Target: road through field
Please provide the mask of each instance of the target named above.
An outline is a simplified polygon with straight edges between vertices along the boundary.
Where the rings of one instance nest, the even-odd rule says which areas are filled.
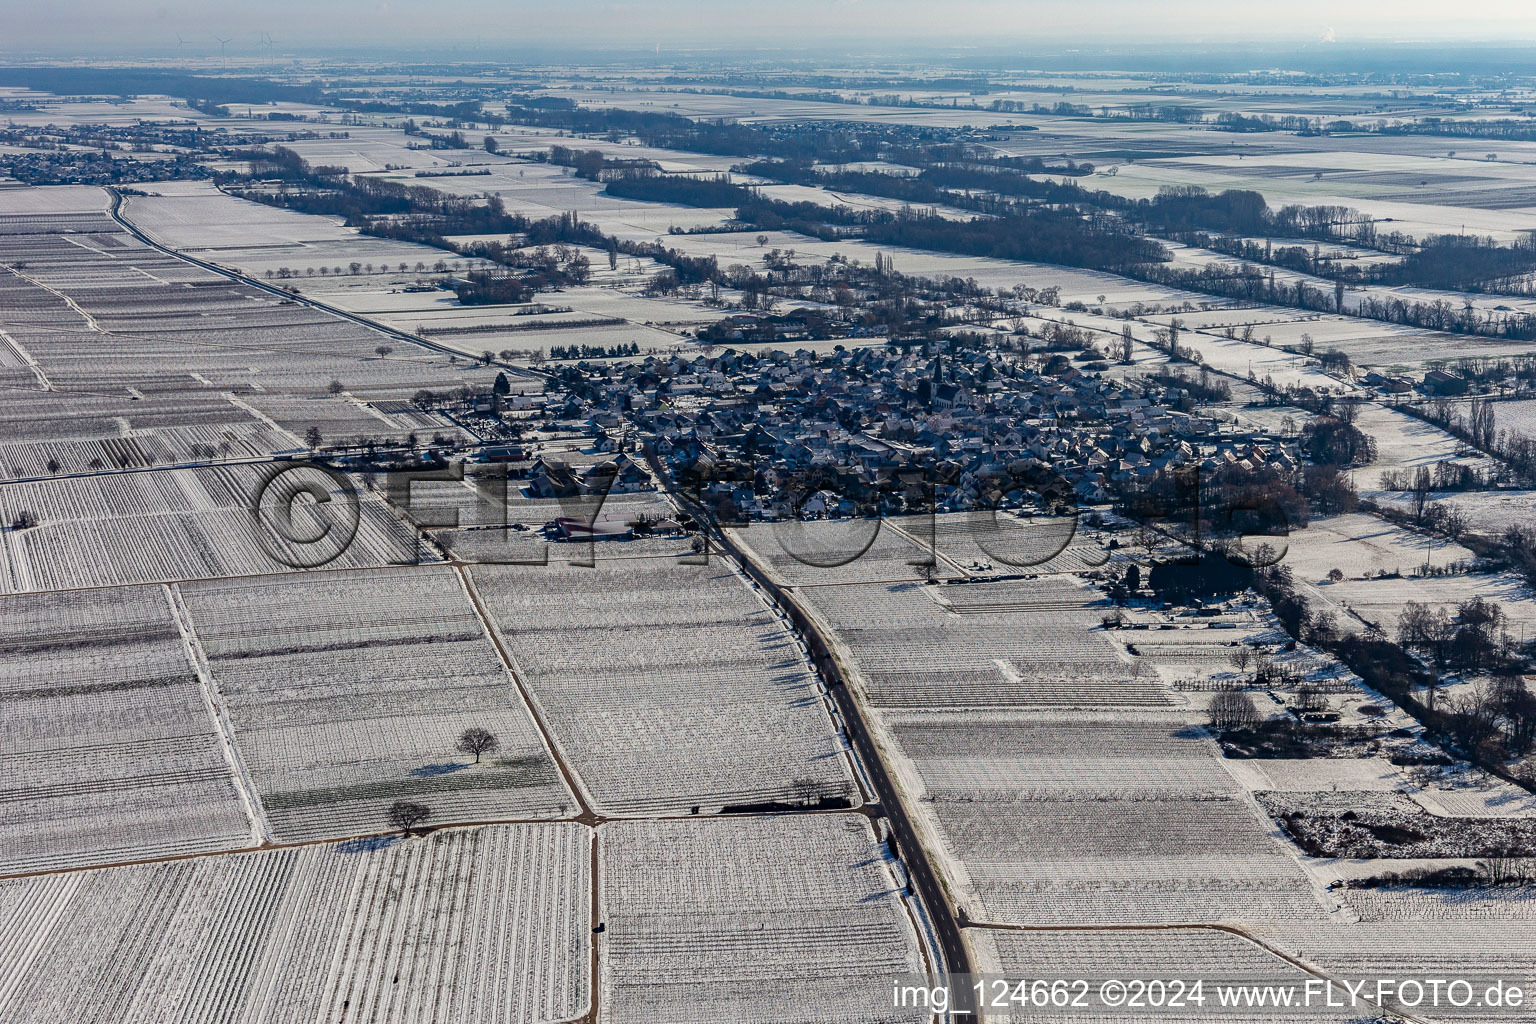
[[[862,711],[832,651],[813,619],[805,613],[793,596],[781,588],[717,526],[708,525],[709,535],[789,616],[797,631],[806,641],[813,660],[827,682],[850,739],[874,787],[879,807],[889,822],[896,846],[907,866],[916,893],[937,936],[943,960],[942,971],[952,974],[971,974],[971,959],[952,905],[866,725]],[[710,522],[704,511],[679,489],[659,459],[647,451],[647,460],[668,493],[687,509],[703,527]],[[969,988],[956,989],[953,1015],[972,1021],[981,1021]]]

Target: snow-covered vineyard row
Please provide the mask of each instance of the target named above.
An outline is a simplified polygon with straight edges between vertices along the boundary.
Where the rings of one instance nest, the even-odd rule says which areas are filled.
[[[1089,1009],[1020,1008],[988,1015],[987,1020],[1010,1024],[1049,1024],[1063,1020],[1090,1020],[1098,1024],[1141,1024],[1148,1019],[1177,1024],[1235,1019],[1233,1009],[1216,1007],[1218,986],[1295,986],[1299,995],[1314,976],[1242,937],[1212,929],[1098,932],[1032,930],[1028,932],[992,931],[975,934],[978,970],[1016,979],[1081,979],[1089,983],[1085,999]],[[1174,1008],[1106,1009],[1099,1002],[1100,984],[1111,979],[1180,979],[1187,983],[1204,982],[1205,1003]],[[1310,1024],[1320,1021],[1360,1020],[1369,1017],[1369,1006],[1346,1012],[1344,1007],[1299,1006],[1289,1009],[1254,1011],[1256,1020]]]
[[[1050,573],[1082,571],[1104,564],[1112,555],[1076,517],[1022,519],[1004,511],[979,510],[935,515],[931,526],[932,542],[941,555],[958,564],[987,563],[1004,572]],[[898,519],[897,523],[922,542],[928,541],[930,526],[924,518],[914,520]]]
[[[141,587],[92,592],[0,598],[0,699],[5,727],[0,730],[0,806],[6,837],[0,848],[0,874],[250,846],[253,836],[163,587]]]
[[[868,699],[877,707],[955,707],[1167,705],[1168,699],[1154,678],[1136,676],[1134,660],[1097,627],[1103,611],[1089,607],[1096,596],[1067,575],[1027,580],[934,587],[916,583],[878,584],[807,589],[804,593],[857,659]]]
[[[865,818],[850,813],[809,817],[613,823],[600,827],[601,909],[607,931],[601,943],[601,1019],[619,1024],[679,1024],[812,1019],[845,1022],[927,1021],[923,1013],[894,1011],[890,1004],[890,977],[925,970],[913,924],[904,908],[898,879]]]
[[[183,585],[179,588],[213,688],[219,694],[275,836],[283,840],[363,834],[387,828],[385,812],[395,799],[413,799],[432,808],[434,823],[559,816],[575,806],[530,716],[452,568],[410,567],[372,571],[318,573]],[[488,729],[500,740],[500,749],[477,766],[454,750],[459,735],[471,726]]]
[[[432,1024],[445,1021],[528,1024],[569,1020],[587,1011],[590,998],[590,831],[571,823],[487,827],[374,847],[326,845],[0,882],[0,1019],[37,1024],[115,1024],[126,1021],[177,1021],[186,1024],[268,1024],[275,1021],[329,1021],[341,1024]]]
[[[317,429],[326,444],[372,438],[393,443],[404,443],[414,434],[421,443],[438,436],[456,441],[468,438],[466,432],[436,414],[413,409],[385,413],[378,405],[396,406],[399,402],[383,400],[367,406],[349,397],[324,394],[252,392],[239,395],[240,403],[276,423],[296,438],[302,438],[311,426]],[[371,381],[373,377],[371,365],[360,380]],[[298,443],[290,443],[285,449],[298,448]]]
[[[63,440],[0,445],[0,478],[25,478],[51,476],[54,472],[83,473],[123,467],[135,468],[209,460],[216,456],[222,458],[260,458],[272,452],[298,447],[293,437],[259,422],[245,423],[232,422],[204,426],[155,428],[84,440]]]
[[[415,350],[382,360],[373,352],[383,339],[376,333],[236,283],[144,246],[102,212],[51,214],[0,214],[0,261],[12,268],[0,278],[0,305],[7,311],[0,326],[9,338],[9,346],[35,360],[52,384],[62,390],[98,390],[116,394],[133,387],[142,393],[218,389],[274,389],[319,395],[330,379],[366,378],[369,396],[407,398],[418,388],[451,388],[462,382],[464,373],[445,358]],[[78,200],[102,210],[105,193],[90,189]]]
[[[1232,778],[1213,755],[1209,741],[1190,725],[1184,712],[1159,714],[1030,712],[890,712],[885,718],[903,753],[919,770],[924,793],[935,800],[958,799],[985,789],[1026,801],[1053,794],[1213,796],[1235,792]]]
[[[39,524],[26,530],[5,532],[0,545],[0,590],[13,593],[149,582],[279,573],[316,563],[335,568],[411,563],[432,556],[417,545],[413,534],[373,491],[356,491],[356,503],[325,474],[309,469],[300,481],[266,465],[229,466],[45,480],[0,486],[0,514],[8,523],[25,511]],[[258,519],[250,509],[260,499],[260,508],[271,509],[284,488],[313,483],[327,489],[336,499],[312,513],[297,508],[293,527],[265,512]],[[324,544],[303,544],[316,528],[330,527]],[[301,521],[308,513],[317,516],[314,524]],[[355,531],[348,509],[356,508]]]
[[[921,565],[933,561],[932,553],[905,534],[881,522],[866,520],[816,520],[804,522],[756,523],[733,531],[733,536],[767,568],[776,583],[791,586],[842,584],[870,581],[919,579]],[[949,566],[939,562],[936,575],[943,577],[959,575]]]
[[[1427,1020],[1474,1024],[1530,1024],[1536,1020],[1536,1009],[1530,1004],[1531,950],[1536,947],[1536,921],[1465,921],[1431,920],[1427,921],[1397,921],[1341,927],[1326,924],[1274,923],[1256,929],[1257,936],[1335,977],[1375,985],[1378,979],[1462,979],[1471,983],[1479,999],[1494,982],[1520,986],[1526,993],[1521,1006],[1494,1008],[1476,1004],[1461,1008],[1444,1005],[1432,1010],[1427,1006],[1414,1012]]]
[[[929,586],[918,583],[807,588],[802,592],[849,652],[859,683],[874,705],[906,787],[913,794],[962,905],[974,920],[1019,924],[1211,922],[1238,919],[1305,920],[1323,918],[1326,909],[1296,861],[1228,772],[1184,699],[1160,679],[1164,668],[1129,653],[1116,632],[1102,629],[1097,595],[1066,573],[1033,579]],[[1170,637],[1173,633],[1130,630],[1125,636]],[[892,700],[892,679],[902,683],[905,700]],[[1188,661],[1170,671],[1192,672]],[[1018,684],[1038,678],[1033,691]]]
[[[631,559],[584,568],[565,565],[476,567],[471,575],[560,747],[574,764],[596,808],[607,813],[685,813],[696,807],[712,812],[726,805],[797,799],[797,782],[810,782],[821,796],[850,795],[853,787],[848,765],[799,642],[741,579],[718,560],[709,566],[678,565],[667,559]]]

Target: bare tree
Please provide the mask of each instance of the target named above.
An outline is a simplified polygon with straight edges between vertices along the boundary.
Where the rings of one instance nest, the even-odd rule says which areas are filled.
[[[1225,690],[1216,694],[1212,700],[1209,710],[1209,721],[1211,726],[1219,732],[1241,729],[1251,729],[1259,723],[1260,717],[1256,707],[1248,693],[1236,690]]]
[[[312,424],[305,430],[304,439],[306,445],[311,451],[318,450],[323,442],[322,435],[317,425]]]
[[[1411,484],[1411,489],[1415,523],[1423,523],[1428,496],[1432,489],[1432,480],[1430,472],[1427,466],[1419,466],[1416,471]]]
[[[384,358],[391,354],[393,350],[391,346],[385,345],[378,345],[375,350],[376,354],[381,358]]]
[[[407,800],[397,800],[390,807],[387,814],[390,825],[408,834],[431,817],[431,810],[424,804]]]
[[[803,806],[810,806],[820,801],[823,795],[823,786],[818,780],[801,776],[792,781],[791,786],[796,802]]]
[[[1294,699],[1294,707],[1299,711],[1308,712],[1320,710],[1326,706],[1326,700],[1318,688],[1310,684],[1304,684],[1297,688]]]
[[[475,755],[475,763],[480,763],[482,754],[494,752],[499,749],[499,741],[495,735],[481,727],[472,727],[465,730],[461,735],[455,748],[460,752]]]
[[[1491,853],[1488,857],[1477,864],[1488,884],[1492,886],[1523,885],[1529,880],[1531,867],[1527,859],[1519,857],[1515,851],[1501,849]]]

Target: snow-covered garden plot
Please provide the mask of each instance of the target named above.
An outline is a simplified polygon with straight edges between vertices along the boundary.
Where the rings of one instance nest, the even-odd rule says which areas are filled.
[[[1374,986],[1379,979],[1463,979],[1470,982],[1480,1000],[1488,986],[1499,980],[1526,989],[1524,1002],[1519,1008],[1475,1005],[1456,1009],[1445,1002],[1433,1009],[1427,1001],[1409,1009],[1426,1022],[1465,1021],[1480,1024],[1532,1024],[1536,1017],[1529,996],[1533,950],[1536,946],[1536,923],[1523,921],[1396,920],[1378,923],[1344,924],[1272,924],[1255,930],[1268,943],[1335,977]]]
[[[1313,517],[1305,528],[1293,531],[1282,542],[1286,550],[1280,563],[1290,568],[1297,580],[1331,589],[1326,577],[1332,569],[1338,568],[1348,580],[1384,573],[1410,573],[1427,563],[1437,569],[1459,562],[1469,563],[1475,559],[1474,553],[1460,545],[1442,538],[1420,535],[1386,520],[1363,513]]]
[[[1494,465],[1493,460],[1481,455],[1463,455],[1464,447],[1455,437],[1438,427],[1402,412],[1371,403],[1362,403],[1356,407],[1355,425],[1375,440],[1377,453],[1374,462],[1368,466],[1354,471],[1355,484],[1363,492],[1382,490],[1386,475],[1406,475],[1421,466],[1433,467],[1437,463],[1446,461],[1487,471]]]
[[[23,510],[33,515],[39,526],[0,533],[10,564],[8,576],[0,577],[0,590],[15,592],[283,572],[323,564],[333,568],[409,563],[423,557],[412,534],[376,494],[357,487],[355,506],[341,486],[317,470],[305,470],[300,477],[287,477],[263,490],[274,468],[254,464],[52,479],[0,486],[0,518],[9,523]],[[311,482],[325,489],[331,499],[321,504],[302,496],[295,502],[292,527],[284,524],[269,511],[287,487]],[[260,496],[261,517],[252,516],[251,505]]]
[[[345,1024],[537,1024],[575,1019],[590,1007],[590,831],[573,824],[551,823],[459,830],[369,846],[324,845],[0,882],[0,1018],[10,1021],[114,1024],[124,1021],[176,1021],[191,1024],[269,1024],[280,1021],[330,1021]]]
[[[1198,728],[1183,716],[1030,714],[895,714],[886,719],[902,776],[943,851],[945,866],[974,919],[1016,924],[1145,923],[1318,915],[1322,911],[1297,863],[1245,799]]]
[[[914,580],[919,578],[922,565],[933,561],[933,553],[911,535],[876,518],[755,523],[733,531],[733,536],[782,585],[799,586],[883,580]],[[952,566],[939,559],[935,573],[940,577],[960,575]]]
[[[6,839],[0,846],[0,874],[241,847],[254,842],[252,829],[163,588],[141,587],[77,593],[0,597],[0,803]]]
[[[276,835],[284,839],[363,834],[387,829],[386,811],[395,799],[413,799],[432,808],[434,823],[551,816],[568,812],[575,804],[455,572],[447,567],[405,567],[184,585],[181,590],[207,670],[234,730],[234,736]],[[461,732],[475,726],[495,733],[501,746],[478,765],[454,749]]]
[[[1150,1020],[1180,1024],[1199,1021],[1234,1020],[1234,1009],[1218,1007],[1217,986],[1271,985],[1293,987],[1300,993],[1312,975],[1241,936],[1213,929],[1186,929],[1113,932],[976,930],[967,934],[977,959],[976,971],[1011,979],[1089,981],[1087,1009],[1020,1008],[986,1013],[986,1020],[1022,1024],[1045,1024],[1067,1020],[1090,1020],[1097,1024],[1145,1024]],[[1106,1009],[1098,999],[1101,983],[1110,980],[1184,980],[1191,988],[1196,980],[1203,982],[1205,1002],[1175,1007]],[[1313,1023],[1320,1020],[1359,1020],[1364,1011],[1346,1012],[1345,1008],[1300,1007],[1264,1010],[1254,1019]],[[988,989],[988,995],[999,996],[998,989]]]
[[[891,1011],[890,978],[925,969],[913,924],[903,904],[901,881],[866,819],[850,814],[735,819],[610,823],[599,828],[602,935],[598,939],[601,962],[600,1020],[626,1024],[807,1021],[874,1022],[927,1020],[924,1014]]]
[[[481,566],[471,572],[483,599],[559,746],[599,810],[615,813],[679,813],[698,807],[710,812],[729,805],[805,799],[797,782],[813,783],[821,796],[855,796],[848,765],[800,642],[737,574],[716,558],[706,566],[676,564],[672,558],[632,558],[584,568],[553,561],[547,566]]]
[[[1098,626],[1103,610],[1093,607],[1098,596],[1067,575],[1035,579],[937,586],[916,583],[868,584],[805,588],[801,594],[830,626],[849,654],[865,696],[878,707],[974,706],[979,707],[1038,706],[1166,705],[1169,700],[1161,684],[1148,674],[1138,672],[1132,659]]]

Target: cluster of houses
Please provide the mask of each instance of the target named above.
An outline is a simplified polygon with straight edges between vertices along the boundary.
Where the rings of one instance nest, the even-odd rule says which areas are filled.
[[[1064,482],[1073,501],[1096,505],[1174,468],[1273,470],[1284,478],[1299,467],[1294,450],[1275,438],[1238,433],[1232,425],[1203,414],[1179,387],[1146,381],[1121,382],[1080,371],[1066,359],[1052,358],[1045,366],[997,350],[880,346],[815,353],[803,350],[680,354],[591,367],[582,399],[569,395],[553,413],[565,427],[580,425],[596,451],[613,453],[604,465],[620,466],[620,484],[637,486],[644,469],[624,460],[642,441],[681,478],[706,479],[712,502],[727,501],[741,518],[851,515],[869,511],[872,494],[889,511],[893,481],[921,470],[936,508],[961,511],[997,500],[999,481],[1024,480],[1035,490],[1042,474]],[[565,468],[540,464],[529,492],[554,494],[584,485]]]

